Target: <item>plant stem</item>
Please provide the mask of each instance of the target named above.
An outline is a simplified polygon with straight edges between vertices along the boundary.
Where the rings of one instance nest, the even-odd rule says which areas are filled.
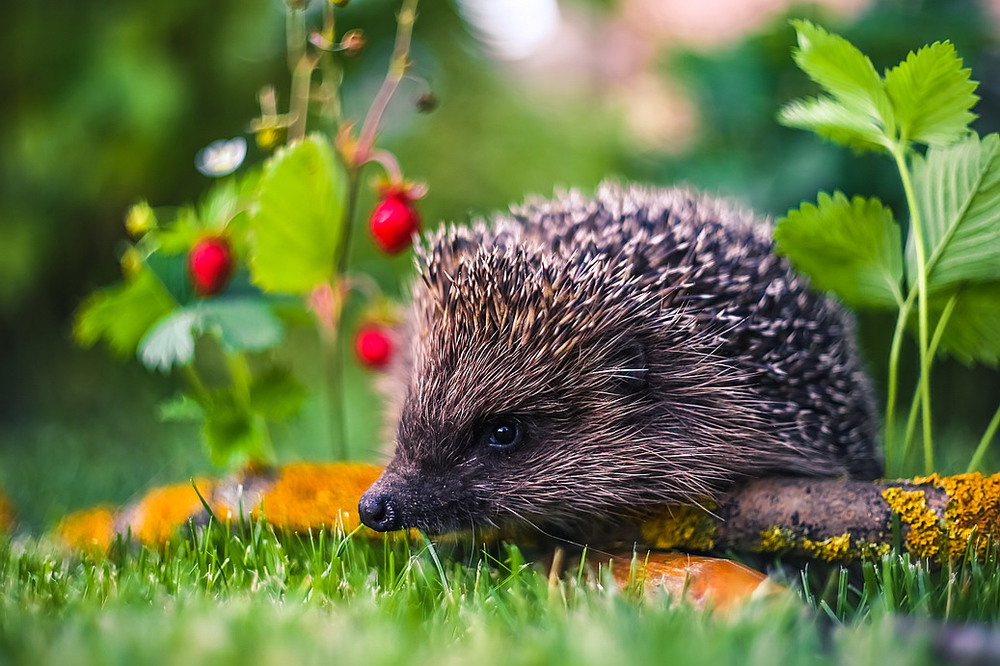
[[[381,120],[392,97],[406,73],[409,62],[409,53],[413,27],[416,17],[417,0],[404,0],[398,16],[396,39],[387,74],[369,110],[360,133],[356,151],[354,165],[358,166],[367,161]]]
[[[324,370],[323,393],[323,403],[326,407],[328,416],[327,422],[328,434],[331,440],[334,458],[338,460],[347,460],[349,450],[346,431],[343,385],[343,361],[337,333],[328,334],[321,330],[320,342],[321,348],[321,363]],[[339,308],[336,320],[339,326],[341,308]]]
[[[245,354],[241,352],[225,353],[227,366],[233,385],[233,390],[241,408],[245,410],[247,415],[256,426],[255,430],[260,434],[260,453],[266,461],[273,462],[275,455],[266,421],[262,416],[253,412],[251,400],[251,388],[253,376]],[[256,462],[251,458],[251,463]]]
[[[343,72],[332,52],[324,50],[319,53],[319,66],[321,70],[322,114],[329,126],[329,134],[335,137],[337,128],[341,121],[342,107],[340,96],[340,89],[343,77]],[[336,34],[336,23],[335,14],[332,3],[326,2],[324,6],[322,36],[326,41],[332,43]]]
[[[183,373],[191,388],[196,400],[203,405],[207,404],[209,397],[209,393],[204,382],[198,373],[193,363],[188,363],[180,366]]]
[[[289,71],[294,74],[294,72],[305,52],[306,34],[305,27],[305,10],[295,9],[289,7],[286,11],[286,47]]]
[[[918,406],[921,394],[919,384],[914,391],[906,426],[902,451],[900,458],[900,464],[905,464],[909,454],[916,426],[916,416],[919,411]],[[931,358],[935,356],[944,332],[956,306],[958,298],[958,293],[954,293],[949,299],[936,325],[930,344],[928,353]]]
[[[980,441],[968,466],[966,472],[971,473],[977,471],[981,464],[982,460],[1000,425],[1000,407],[999,405]]]
[[[387,74],[368,111],[353,154],[344,156],[348,178],[348,199],[345,214],[339,255],[335,260],[335,283],[331,286],[335,289],[343,282],[349,263],[351,239],[360,195],[360,174],[362,166],[369,160],[377,131],[389,103],[405,75],[409,62],[409,52],[416,15],[417,0],[404,0],[398,16],[396,38]],[[346,413],[343,388],[343,370],[344,356],[341,343],[343,302],[338,292],[334,319],[336,331],[333,335],[321,334],[326,372],[327,403],[331,410],[331,421],[338,422],[336,427],[331,424],[331,435],[335,427],[339,432],[340,443],[335,452],[341,459],[345,459],[349,451],[344,420]],[[327,14],[325,26],[331,34],[325,36],[332,42],[332,14]],[[340,107],[338,102],[335,109],[339,114]]]
[[[921,217],[904,152],[907,144],[905,137],[895,147],[892,154],[900,173],[910,215],[910,233],[914,240],[917,269],[918,333],[920,369],[919,380],[919,387],[921,395],[922,428],[925,474],[933,473],[934,469],[932,430],[932,419],[929,376],[932,358],[929,353],[926,254]]]
[[[293,70],[291,89],[291,102],[290,114],[292,118],[292,124],[289,131],[289,141],[297,141],[304,138],[306,131],[309,107],[312,74],[316,66],[316,60],[308,55],[303,55]]]
[[[896,322],[890,349],[889,360],[884,438],[886,471],[889,476],[896,474],[895,416],[898,393],[898,383],[899,361],[906,324],[915,299],[916,291],[911,290],[899,311]]]

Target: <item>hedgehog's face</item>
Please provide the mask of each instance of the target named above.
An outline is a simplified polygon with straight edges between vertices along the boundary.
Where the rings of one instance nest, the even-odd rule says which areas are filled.
[[[608,295],[607,279],[621,287],[622,277],[600,262],[574,267],[549,265],[518,250],[492,250],[462,265],[446,279],[426,280],[415,293],[412,327],[415,336],[407,393],[397,425],[395,455],[380,479],[363,496],[359,508],[363,522],[379,531],[415,527],[435,532],[514,520],[550,524],[569,523],[593,513],[609,513],[608,497],[598,489],[640,485],[645,470],[631,469],[620,447],[637,440],[656,405],[647,391],[646,353],[640,330],[649,305],[620,295],[613,309],[593,302]]]
[[[575,369],[554,360],[527,359],[512,349],[478,349],[428,372],[440,381],[415,378],[397,427],[395,455],[382,476],[361,500],[360,511],[365,524],[380,530],[414,527],[436,532],[515,521],[549,525],[572,523],[585,515],[612,510],[594,484],[631,483],[634,479],[613,479],[621,445],[637,437],[650,402],[642,389],[641,356],[632,348],[616,349],[604,345],[577,359]]]

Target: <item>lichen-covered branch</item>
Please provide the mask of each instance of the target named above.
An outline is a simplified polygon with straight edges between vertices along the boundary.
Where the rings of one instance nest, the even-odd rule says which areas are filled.
[[[977,473],[943,477],[938,475],[897,481],[867,482],[860,481],[778,478],[753,481],[738,488],[706,510],[693,507],[678,507],[667,510],[661,517],[645,522],[640,529],[640,540],[650,547],[699,551],[719,549],[795,555],[831,561],[846,561],[876,557],[898,546],[921,558],[947,559],[964,556],[971,550],[981,554],[1000,538],[1000,474],[987,477]]]

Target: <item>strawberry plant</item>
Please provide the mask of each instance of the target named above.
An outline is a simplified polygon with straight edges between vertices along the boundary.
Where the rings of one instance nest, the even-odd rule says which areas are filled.
[[[344,58],[356,57],[366,44],[359,30],[337,31],[338,7],[347,3],[325,1],[313,31],[303,1],[287,0],[286,13],[291,84],[288,110],[280,112],[276,90],[270,86],[260,92],[261,115],[250,123],[259,147],[274,153],[257,167],[240,169],[248,150],[245,137],[215,142],[197,155],[196,166],[203,174],[219,178],[198,205],[184,207],[164,218],[144,201],[131,208],[125,223],[132,240],[122,256],[123,281],[92,294],[78,310],[74,330],[77,341],[88,346],[102,341],[120,355],[135,355],[149,369],[178,374],[187,383],[183,394],[161,407],[164,418],[200,420],[202,439],[216,465],[265,464],[275,460],[268,424],[295,415],[307,394],[305,388],[273,352],[282,345],[287,328],[311,316],[326,353],[323,363],[333,366],[332,410],[339,409],[338,341],[344,303],[359,279],[347,273],[347,258],[364,166],[376,162],[385,172],[381,185],[403,209],[384,220],[389,225],[377,234],[395,253],[404,250],[420,221],[414,204],[425,188],[406,182],[394,156],[374,146],[378,128],[388,103],[411,66],[409,53],[417,1],[403,0],[397,19],[396,41],[387,75],[361,124],[343,116],[339,99]],[[209,382],[204,368],[214,356],[223,358],[227,379]],[[368,346],[371,366],[385,365],[390,349]],[[335,129],[329,133],[309,131],[312,123]],[[333,414],[337,429],[342,432],[342,415]],[[340,434],[340,455],[346,447]]]
[[[949,42],[937,42],[910,53],[902,62],[879,75],[869,58],[846,40],[807,21],[793,21],[799,39],[794,61],[824,91],[819,97],[792,102],[780,112],[781,123],[808,130],[858,151],[885,153],[896,164],[907,207],[908,223],[900,226],[892,210],[875,198],[820,193],[816,204],[804,203],[777,222],[776,245],[818,288],[831,291],[852,307],[896,310],[896,323],[890,351],[885,423],[886,466],[889,474],[896,474],[915,441],[919,419],[925,472],[935,472],[930,383],[933,362],[938,353],[947,353],[964,362],[997,365],[1000,354],[1000,135],[978,136],[971,128],[977,85]],[[916,336],[919,374],[901,442],[897,440],[896,426],[902,341],[908,329]],[[977,469],[1000,424],[999,407],[969,462],[969,471]]]

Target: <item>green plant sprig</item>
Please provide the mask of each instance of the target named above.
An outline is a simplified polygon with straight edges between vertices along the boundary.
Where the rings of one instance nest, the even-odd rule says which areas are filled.
[[[363,167],[373,162],[383,165],[392,181],[402,183],[402,172],[392,154],[373,146],[386,107],[410,65],[410,48],[418,0],[404,0],[398,17],[396,43],[385,79],[366,115],[360,137],[353,136],[354,124],[343,118],[339,95],[343,69],[339,59],[352,56],[364,41],[357,30],[344,33],[337,43],[334,2],[324,1],[320,31],[310,35],[304,2],[287,0],[285,9],[288,65],[291,77],[287,112],[279,112],[276,90],[268,85],[260,93],[261,114],[249,124],[261,148],[275,151],[261,166],[216,181],[201,206],[185,208],[162,225],[145,202],[133,208],[126,225],[135,240],[123,257],[124,282],[91,295],[77,313],[74,337],[85,346],[104,341],[117,353],[136,356],[150,369],[179,372],[188,385],[187,392],[161,407],[161,417],[201,422],[203,440],[213,462],[220,466],[274,462],[275,456],[267,424],[296,414],[307,394],[290,372],[275,362],[273,352],[284,341],[286,325],[312,319],[319,334],[325,375],[324,393],[335,457],[346,458],[340,342],[343,306],[349,284],[346,271]],[[233,273],[208,294],[193,289],[189,260],[193,248],[206,237],[225,244],[231,254]],[[225,362],[228,381],[212,386],[197,367],[203,349],[215,347]],[[309,131],[314,121],[323,121],[326,132]],[[195,344],[204,337],[214,341],[214,345]]]
[[[779,220],[775,232],[776,247],[820,289],[831,291],[848,304],[860,308],[895,308],[898,313],[890,349],[885,425],[886,466],[889,474],[896,474],[912,444],[919,412],[925,471],[935,471],[930,383],[933,361],[939,350],[963,361],[996,365],[1000,357],[1000,250],[1000,140],[996,134],[981,138],[971,130],[977,85],[949,42],[937,42],[910,53],[903,62],[879,75],[868,57],[846,40],[807,21],[792,21],[799,41],[793,57],[800,68],[824,90],[821,96],[792,102],[782,109],[778,119],[785,125],[805,129],[858,151],[877,151],[890,156],[899,173],[909,215],[906,240],[891,211],[876,199],[820,194],[817,205],[805,203]],[[916,329],[920,373],[902,444],[896,442],[895,431],[902,340],[906,329]],[[969,467],[977,467],[996,429],[994,417]]]

